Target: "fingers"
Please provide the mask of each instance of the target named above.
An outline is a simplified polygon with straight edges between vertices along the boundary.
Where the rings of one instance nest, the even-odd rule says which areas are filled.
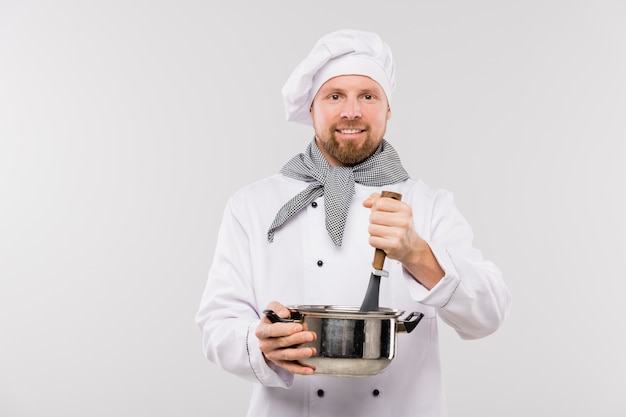
[[[294,374],[309,375],[313,374],[315,368],[299,361],[309,359],[316,354],[316,349],[312,347],[299,347],[300,343],[304,343],[315,340],[316,336],[314,332],[299,332],[299,333],[286,337],[259,339],[259,346],[266,360],[270,361],[279,366]],[[277,326],[281,323],[276,323],[268,326]]]
[[[363,202],[364,207],[371,209],[369,218],[370,224],[368,228],[369,237],[369,244],[373,247],[383,250],[389,258],[402,261],[410,254],[413,246],[419,238],[413,226],[413,215],[411,206],[404,202],[390,198],[381,198],[380,194],[375,193]]]
[[[316,355],[316,350],[312,347],[307,347],[302,345],[316,340],[317,336],[313,331],[303,331],[303,325],[299,323],[286,322],[272,323],[265,316],[255,331],[255,334],[259,340],[259,347],[266,359],[294,374],[310,375],[315,371],[313,366],[298,362]],[[268,304],[267,308],[272,310],[282,318],[287,318],[290,314],[289,310],[283,305],[275,301]]]
[[[291,368],[298,368],[296,367],[306,366],[298,361],[309,359],[316,354],[315,348],[309,347],[294,347],[282,349],[272,350],[265,353],[265,358],[286,369],[287,364]],[[294,367],[291,365],[297,365]]]
[[[368,231],[371,236],[393,239],[397,239],[412,229],[412,224],[413,220],[411,207],[404,203],[389,199],[379,199],[372,207],[369,218],[370,224]],[[382,200],[391,200],[391,202],[385,201],[383,204]]]
[[[407,204],[401,201],[390,198],[382,198],[380,194],[376,193],[372,193],[367,199],[363,201],[363,206],[372,210],[372,213],[397,213],[410,214],[412,208]]]
[[[268,349],[278,349],[300,344],[314,341],[316,337],[314,332],[307,331],[303,331],[303,326],[299,323],[261,323],[256,329],[255,334],[262,344],[262,349],[263,351],[265,346]]]
[[[315,370],[314,366],[301,363],[293,361],[282,361],[272,361],[277,365],[294,374],[307,375],[313,375]]]

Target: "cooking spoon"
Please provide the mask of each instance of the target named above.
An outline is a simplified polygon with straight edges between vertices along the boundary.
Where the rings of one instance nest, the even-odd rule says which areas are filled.
[[[373,270],[370,276],[369,284],[361,306],[359,311],[377,311],[379,308],[379,296],[380,280],[381,276],[388,276],[388,272],[383,270],[384,262],[386,257],[386,253],[383,250],[376,248],[375,251],[373,263]],[[388,191],[382,191],[381,197],[392,198],[396,200],[401,200],[401,194]]]

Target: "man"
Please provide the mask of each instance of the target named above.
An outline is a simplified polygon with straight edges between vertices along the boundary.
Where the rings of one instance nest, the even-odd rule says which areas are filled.
[[[322,37],[289,78],[282,90],[288,119],[312,125],[316,135],[304,153],[295,156],[278,174],[250,185],[235,193],[227,204],[208,281],[196,318],[203,335],[203,347],[207,357],[228,371],[255,383],[248,416],[444,416],[446,411],[438,344],[437,317],[454,328],[463,339],[483,338],[496,330],[508,313],[511,297],[498,269],[472,246],[472,230],[454,205],[450,192],[435,190],[408,176],[391,144],[383,138],[391,112],[391,95],[396,83],[390,47],[374,33],[342,29]],[[315,349],[298,345],[315,340],[318,335],[297,323],[271,323],[262,313],[267,307],[288,318],[287,305],[361,305],[369,281],[373,247],[386,251],[388,276],[380,285],[380,306],[425,314],[413,332],[397,337],[396,356],[386,371],[371,377],[349,378],[316,375],[305,360],[316,354]],[[402,194],[402,201],[380,197],[384,189]]]

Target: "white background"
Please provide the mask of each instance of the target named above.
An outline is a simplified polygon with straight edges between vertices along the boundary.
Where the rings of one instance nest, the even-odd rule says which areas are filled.
[[[344,27],[378,31],[394,50],[398,81],[387,138],[396,147],[409,174],[433,186],[453,190],[458,205],[474,228],[476,245],[501,268],[514,300],[510,317],[496,334],[478,341],[462,341],[446,327],[442,328],[443,361],[451,417],[544,415],[576,417],[626,415],[625,303],[626,209],[626,4],[618,0],[440,1],[387,2],[335,1],[7,1],[0,1],[0,413],[1,417],[198,416],[244,416],[251,387],[202,357],[199,332],[193,320],[209,268],[220,218],[227,197],[244,184],[276,172],[288,158],[304,149],[312,137],[309,128],[285,121],[280,89],[290,72],[324,33]]]

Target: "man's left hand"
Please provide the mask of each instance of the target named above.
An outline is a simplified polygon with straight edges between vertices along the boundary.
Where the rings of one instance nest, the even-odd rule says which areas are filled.
[[[371,209],[369,231],[370,236],[369,241],[370,245],[384,251],[388,258],[400,261],[413,277],[428,289],[432,288],[444,275],[444,272],[438,263],[427,242],[419,236],[414,227],[413,215],[411,206],[401,201],[390,198],[382,198],[380,194],[375,193],[363,202],[364,207]]]

